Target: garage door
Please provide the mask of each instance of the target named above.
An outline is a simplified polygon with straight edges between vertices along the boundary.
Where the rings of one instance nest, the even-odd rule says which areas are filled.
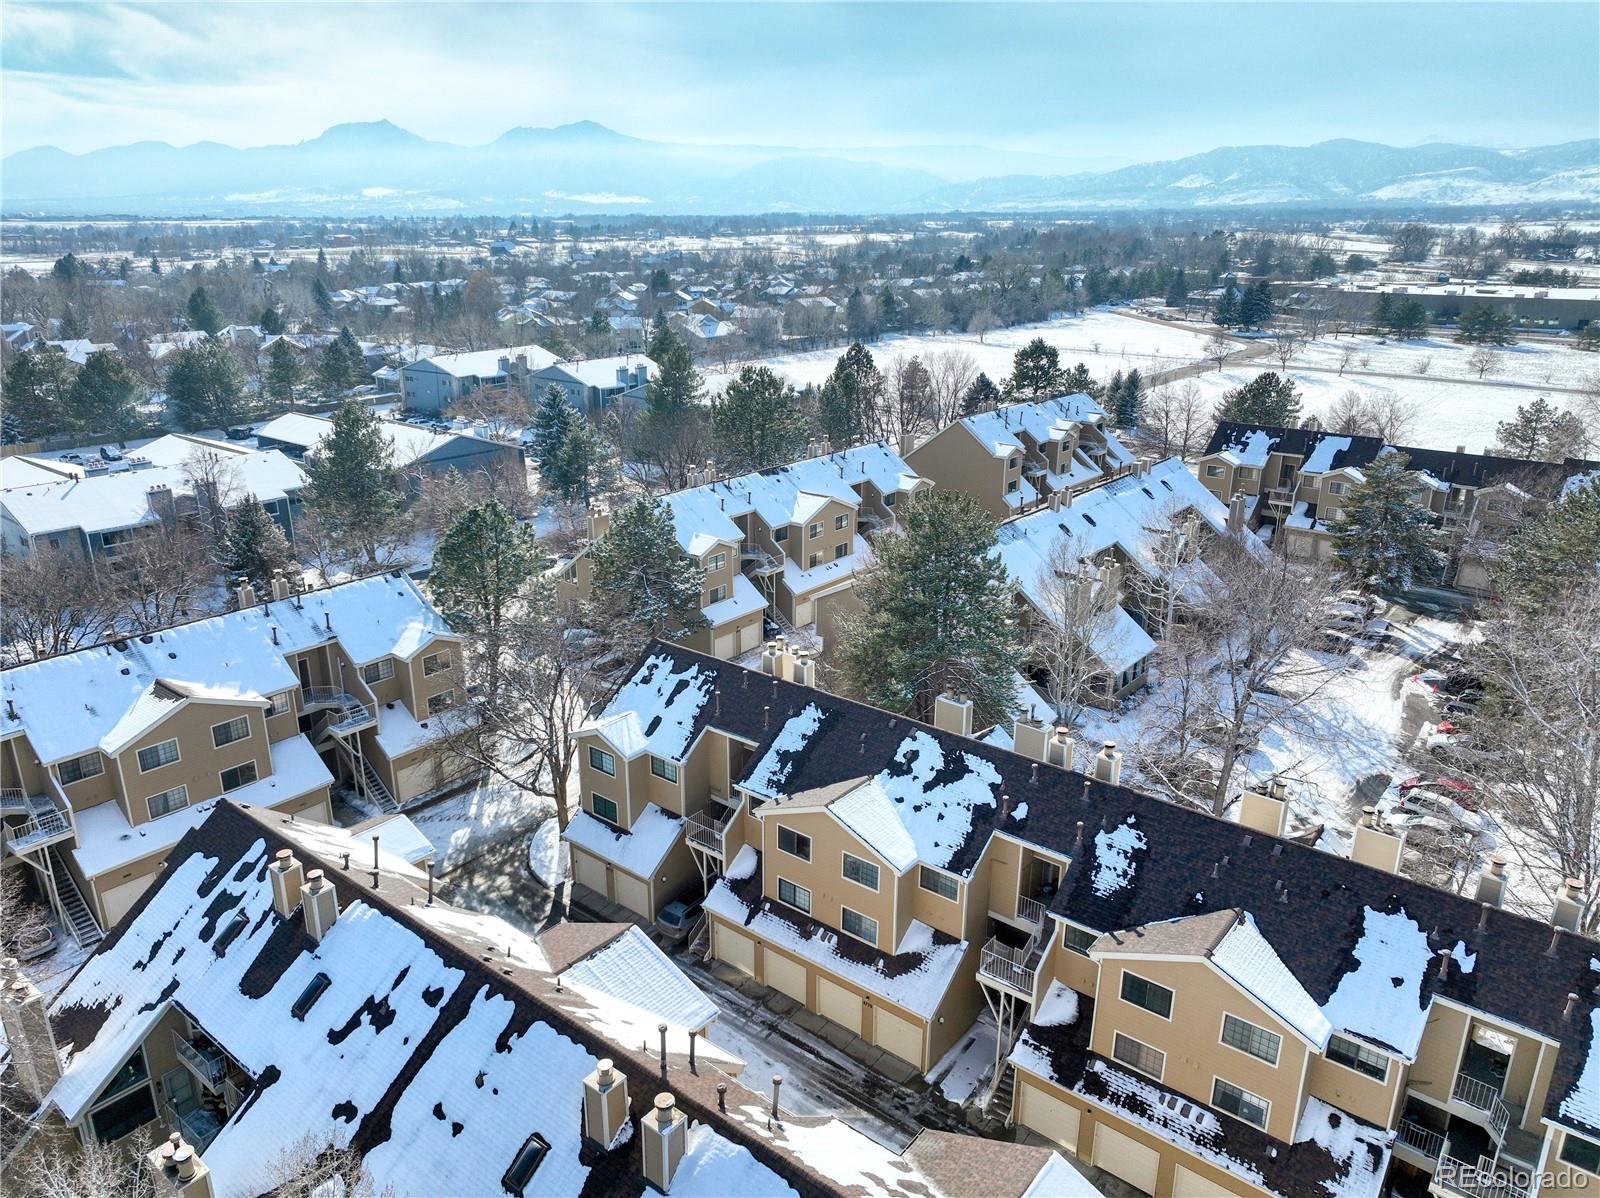
[[[919,1025],[881,1008],[875,1008],[873,1043],[909,1063],[921,1067],[923,1056],[923,1032]]]
[[[739,649],[741,653],[750,652],[760,647],[762,642],[762,622],[759,618],[739,629]]]
[[[817,982],[817,1013],[858,1035],[861,1033],[863,1004],[860,996],[819,975]]]
[[[753,976],[755,971],[755,949],[754,942],[750,937],[719,924],[714,924],[714,956],[718,959],[727,962],[748,975]]]
[[[1220,1194],[1234,1192],[1225,1189],[1218,1183],[1180,1165],[1175,1165],[1172,1198],[1215,1198]]]
[[[723,659],[730,659],[737,654],[737,631],[731,631],[725,634],[719,634],[714,637],[713,644],[713,655]]]
[[[793,623],[798,627],[803,627],[815,621],[815,601],[811,600],[796,602],[794,609],[795,613]]]
[[[808,1005],[807,974],[805,967],[800,963],[769,950],[764,955],[764,980],[766,985],[787,995],[804,1005]]]
[[[649,888],[647,883],[623,871],[614,869],[613,875],[615,902],[651,919],[655,913],[651,910]]]
[[[590,888],[603,897],[608,897],[606,875],[607,868],[604,862],[581,850],[574,848],[571,853],[571,861],[576,882]]]
[[[1072,1152],[1076,1151],[1080,1114],[1078,1108],[1019,1079],[1017,1094],[1017,1122]]]
[[[120,921],[150,885],[160,876],[158,871],[153,871],[126,882],[106,888],[101,894],[101,903],[104,909],[105,924],[108,928]]]
[[[1097,1124],[1094,1130],[1092,1163],[1148,1194],[1154,1194],[1159,1170],[1159,1155],[1155,1149],[1147,1147],[1103,1124]]]

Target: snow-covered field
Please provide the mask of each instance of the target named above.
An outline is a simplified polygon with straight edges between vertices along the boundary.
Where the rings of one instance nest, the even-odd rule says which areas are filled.
[[[1306,344],[1290,365],[1337,369],[1348,348],[1356,351],[1346,370],[1414,375],[1420,379],[1477,379],[1477,371],[1468,364],[1478,346],[1456,342],[1443,335],[1406,341],[1390,341],[1368,336],[1326,337]],[[1587,376],[1600,373],[1600,356],[1562,343],[1529,340],[1510,346],[1489,347],[1498,361],[1485,375],[1485,381],[1513,382],[1531,386],[1578,387]],[[1418,373],[1426,363],[1427,374]]]
[[[1038,336],[1059,350],[1063,367],[1070,367],[1082,361],[1097,379],[1108,379],[1115,371],[1136,368],[1145,373],[1202,361],[1207,335],[1192,329],[1159,324],[1099,308],[1080,315],[990,332],[983,340],[966,334],[928,335],[890,335],[868,346],[881,370],[893,359],[959,350],[972,356],[979,369],[997,381],[1009,375],[1016,351]],[[768,366],[797,386],[822,383],[832,371],[845,347],[831,348],[772,356],[752,363]],[[708,372],[705,377],[708,391],[720,390],[735,371]]]

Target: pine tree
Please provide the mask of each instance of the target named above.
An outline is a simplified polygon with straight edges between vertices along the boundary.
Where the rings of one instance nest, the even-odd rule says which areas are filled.
[[[1121,371],[1117,370],[1107,384],[1101,398],[1103,404],[1110,415],[1116,427],[1123,427],[1117,415],[1121,405],[1121,398],[1124,382],[1124,377]]]
[[[1166,306],[1170,308],[1180,308],[1186,305],[1188,294],[1188,290],[1184,270],[1180,266],[1173,276],[1166,292],[1165,299]]]
[[[528,601],[539,588],[537,584],[550,563],[530,527],[520,524],[500,502],[492,500],[463,510],[437,545],[428,582],[433,596],[453,630],[466,637],[475,659],[473,675],[484,680],[485,698],[490,703],[497,701],[507,627],[519,604]]]
[[[746,366],[730,381],[712,408],[712,434],[717,462],[725,474],[742,474],[784,464],[799,456],[806,436],[805,420],[792,385],[765,366]]]
[[[1416,502],[1417,476],[1408,469],[1408,458],[1398,451],[1380,454],[1364,471],[1364,479],[1345,496],[1340,517],[1330,522],[1334,557],[1362,590],[1371,592],[1404,590],[1416,583],[1431,583],[1438,578],[1444,559],[1438,547],[1439,534],[1428,511]]]
[[[1036,338],[1015,352],[1012,373],[1006,384],[1007,397],[1015,401],[1037,401],[1064,394],[1066,377],[1060,365],[1059,351],[1041,338]]]
[[[318,355],[316,373],[318,385],[322,391],[331,396],[342,395],[356,385],[348,356],[336,341],[323,346]]]
[[[871,303],[859,288],[855,288],[847,299],[844,317],[846,334],[858,343],[876,338],[876,324]]]
[[[1509,456],[1535,460],[1558,456],[1551,452],[1554,444],[1565,439],[1559,435],[1563,430],[1562,413],[1542,394],[1526,405],[1518,405],[1515,419],[1497,424],[1497,441]]]
[[[1512,316],[1508,313],[1494,310],[1486,305],[1477,305],[1461,314],[1458,320],[1456,340],[1463,343],[1505,345],[1515,343]]]
[[[1421,336],[1426,330],[1426,311],[1420,301],[1413,299],[1393,305],[1388,328],[1390,335],[1399,340],[1410,340]]]
[[[165,378],[168,412],[182,429],[192,431],[211,428],[226,428],[249,418],[254,408],[246,391],[242,368],[228,349],[219,342],[208,339],[173,353]]]
[[[1245,385],[1226,391],[1214,414],[1217,421],[1232,421],[1276,427],[1294,427],[1298,422],[1301,404],[1293,379],[1269,371],[1262,373]]]
[[[279,308],[270,304],[262,310],[258,322],[265,336],[278,336],[284,333],[285,325],[283,311]]]
[[[942,491],[915,497],[898,512],[905,525],[904,535],[879,540],[876,564],[855,582],[860,608],[845,624],[837,651],[839,668],[850,691],[872,705],[931,721],[934,699],[942,692],[959,692],[973,699],[976,726],[987,726],[1015,716],[1014,673],[1021,654],[1013,587],[995,549],[995,527],[981,503],[962,491]]]
[[[82,432],[109,436],[120,441],[141,422],[137,408],[146,398],[146,389],[124,360],[115,351],[101,350],[91,354],[73,379],[68,398],[73,424]]]
[[[287,406],[293,403],[304,383],[305,375],[304,367],[297,352],[288,341],[281,337],[273,343],[268,352],[268,362],[263,384],[263,392],[273,403]]]
[[[204,286],[193,289],[188,299],[186,311],[189,325],[191,329],[199,330],[213,336],[222,328],[223,320],[220,312]]]
[[[692,357],[686,343],[664,322],[652,336],[647,354],[659,369],[647,387],[646,400],[650,413],[659,416],[675,414],[698,403],[703,382],[694,367]]]
[[[571,427],[580,417],[568,401],[564,389],[556,384],[550,384],[535,405],[532,418],[533,434],[531,449],[535,458],[542,463],[553,462],[560,447],[565,444]]]
[[[980,372],[962,396],[961,405],[961,416],[968,416],[993,409],[1000,405],[1003,399],[1000,389],[986,374]]]
[[[18,441],[29,441],[69,431],[72,406],[70,396],[73,380],[72,369],[64,353],[55,347],[44,346],[17,355],[5,372],[2,404],[8,423],[7,435]]]
[[[641,641],[652,636],[677,641],[706,623],[701,611],[703,574],[697,562],[680,554],[672,515],[663,503],[640,498],[614,513],[609,528],[590,551],[595,606],[609,620],[608,631],[621,642]]]
[[[1374,332],[1382,332],[1389,328],[1393,320],[1395,303],[1391,294],[1386,291],[1380,291],[1375,300],[1371,316]]]
[[[1494,576],[1497,590],[1508,602],[1525,611],[1551,609],[1575,588],[1592,582],[1600,568],[1600,478],[1591,477],[1586,481],[1569,484],[1564,493],[1502,546],[1495,563]]]
[[[330,292],[320,275],[312,279],[312,295],[314,304],[318,311],[325,317],[331,317],[333,310],[333,303]],[[319,262],[321,262],[321,251],[319,251]]]
[[[369,567],[378,564],[378,548],[393,531],[399,518],[401,501],[393,479],[395,468],[393,448],[376,414],[358,402],[346,401],[331,416],[332,429],[316,447],[307,453],[302,464],[309,481],[304,493],[304,505],[349,557],[364,559]]]
[[[1064,374],[1062,381],[1062,394],[1083,394],[1098,398],[1104,394],[1104,388],[1094,380],[1086,365],[1080,362]]]
[[[1142,376],[1137,368],[1132,368],[1123,379],[1121,388],[1114,402],[1114,417],[1118,428],[1128,429],[1138,428],[1144,395],[1144,386]]]
[[[1244,290],[1239,302],[1238,311],[1238,323],[1243,327],[1249,329],[1262,328],[1270,322],[1273,314],[1273,302],[1269,284],[1263,279]]]
[[[1230,279],[1225,281],[1213,313],[1213,323],[1222,328],[1234,327],[1240,323],[1240,311],[1235,289]]]
[[[249,580],[259,595],[269,595],[273,575],[277,572],[292,573],[297,568],[292,550],[281,528],[254,495],[248,495],[227,514],[221,550],[223,570],[231,577],[243,577]]]
[[[870,353],[859,341],[851,345],[840,358],[819,393],[819,423],[833,450],[837,451],[862,441],[874,425],[884,400],[885,382]]]
[[[64,307],[58,326],[59,340],[75,340],[86,339],[89,335],[90,329],[87,321],[73,304],[67,303]]]

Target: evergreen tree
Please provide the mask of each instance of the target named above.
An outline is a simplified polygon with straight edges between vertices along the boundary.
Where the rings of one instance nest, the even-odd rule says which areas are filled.
[[[793,386],[765,366],[745,366],[729,383],[712,408],[712,433],[717,462],[725,474],[740,474],[785,464],[799,456],[806,437],[806,424]]]
[[[304,507],[318,520],[334,542],[353,559],[359,556],[370,566],[378,565],[378,548],[393,531],[399,518],[401,500],[393,478],[395,467],[392,445],[375,413],[357,401],[346,401],[333,412],[331,432],[304,457],[303,466],[309,482],[304,492]]]
[[[298,353],[288,341],[281,337],[273,343],[268,352],[268,362],[263,383],[264,394],[274,403],[287,406],[293,403],[304,383],[305,371]]]
[[[1144,395],[1144,386],[1142,376],[1137,368],[1132,368],[1123,379],[1121,387],[1115,398],[1113,412],[1117,427],[1127,429],[1138,428]]]
[[[838,666],[850,692],[871,704],[931,722],[934,700],[941,692],[959,692],[973,699],[975,727],[1002,722],[1015,716],[1014,672],[1021,654],[1013,585],[995,550],[995,526],[979,500],[953,489],[915,497],[900,509],[905,535],[880,539],[875,566],[856,580],[860,610],[846,621],[838,648]]]
[[[1273,302],[1269,284],[1263,279],[1245,290],[1239,302],[1238,313],[1238,323],[1243,327],[1249,329],[1259,329],[1270,323],[1273,313]]]
[[[1569,487],[1555,501],[1503,545],[1495,563],[1494,575],[1497,589],[1509,603],[1525,611],[1551,609],[1575,588],[1592,582],[1600,568],[1600,479],[1593,478]]]
[[[680,554],[672,514],[661,501],[639,498],[614,513],[609,528],[590,550],[594,604],[609,621],[611,634],[621,640],[640,640],[655,637],[676,641],[706,623],[701,611],[703,574],[697,562]]]
[[[82,432],[109,436],[120,441],[140,423],[138,407],[146,397],[146,388],[119,354],[107,349],[92,353],[73,379],[68,399],[73,423]]]
[[[294,555],[281,528],[254,495],[248,495],[227,514],[221,548],[223,569],[229,577],[243,577],[249,580],[259,595],[269,595],[273,574],[280,571],[290,575],[296,570]]]
[[[835,451],[858,443],[864,439],[874,424],[884,399],[885,382],[870,353],[859,341],[844,351],[819,394],[819,421],[823,432]]]
[[[1180,267],[1173,275],[1165,294],[1165,305],[1170,308],[1180,308],[1186,305],[1188,294],[1188,288],[1184,269]]]
[[[1510,313],[1497,311],[1485,305],[1476,305],[1461,314],[1458,320],[1456,340],[1463,343],[1504,345],[1516,343]]]
[[[595,498],[614,489],[617,481],[617,471],[610,444],[581,415],[575,414],[562,442],[553,455],[548,468],[541,464],[541,484],[546,491],[566,501],[582,503],[586,506]]]
[[[1101,400],[1116,427],[1123,427],[1117,417],[1121,404],[1121,398],[1124,382],[1124,377],[1121,371],[1117,370],[1106,385]]]
[[[905,305],[894,294],[890,287],[886,285],[882,288],[879,298],[879,307],[878,324],[881,330],[894,331],[903,330],[905,321]]]
[[[15,441],[31,441],[68,431],[70,427],[72,368],[64,353],[55,347],[43,346],[17,355],[4,373],[3,404],[7,421],[7,436]]]
[[[1226,280],[1213,312],[1213,323],[1222,328],[1234,327],[1240,323],[1240,310],[1236,290],[1230,279]]]
[[[1062,381],[1062,393],[1067,394],[1084,394],[1097,398],[1103,396],[1104,388],[1094,380],[1086,365],[1080,362],[1064,374]]]
[[[1535,460],[1556,460],[1574,443],[1574,432],[1581,439],[1582,429],[1575,416],[1559,410],[1542,394],[1527,405],[1518,405],[1515,419],[1497,424],[1497,439],[1500,446],[1509,456]]]
[[[980,372],[962,396],[961,405],[961,416],[968,416],[981,412],[992,410],[1000,405],[1003,399],[1000,389],[986,374]]]
[[[858,343],[876,338],[876,324],[870,301],[857,287],[847,299],[844,317],[846,334]]]
[[[568,401],[564,389],[556,384],[550,384],[534,406],[532,423],[533,427],[532,452],[541,463],[553,462],[561,446],[565,444],[572,425],[581,418]]]
[[[1245,385],[1226,391],[1214,414],[1218,421],[1232,421],[1278,427],[1294,427],[1298,422],[1301,402],[1292,378],[1269,371],[1262,373]]]
[[[650,414],[658,416],[671,415],[697,404],[703,383],[694,366],[691,354],[683,339],[663,322],[652,335],[647,354],[659,369],[647,387],[646,400]]]
[[[1393,320],[1395,306],[1395,302],[1391,294],[1386,291],[1380,291],[1374,302],[1371,316],[1374,332],[1381,332],[1389,328]]]
[[[323,346],[318,355],[316,373],[319,388],[330,396],[342,395],[356,385],[354,374],[348,356],[336,341]]]
[[[1054,397],[1065,393],[1066,375],[1060,366],[1059,351],[1041,338],[1034,339],[1015,352],[1012,373],[1005,387],[1008,398],[1017,401],[1036,401]]]
[[[437,545],[428,581],[432,595],[452,629],[465,637],[475,659],[474,676],[483,679],[487,702],[498,700],[507,628],[518,606],[531,598],[550,563],[530,527],[520,524],[500,502],[492,500],[463,510]]]
[[[191,329],[202,331],[213,336],[223,327],[223,318],[212,298],[202,285],[192,291],[189,297],[186,310],[189,325]]]
[[[90,332],[89,324],[73,304],[66,303],[59,321],[58,332],[60,340],[75,340],[86,339]]]
[[[226,428],[249,418],[253,406],[246,391],[242,368],[229,350],[219,342],[208,339],[173,353],[165,378],[168,412],[181,429],[192,431],[210,428]]]
[[[333,310],[333,301],[329,290],[320,275],[312,279],[312,296],[314,304],[319,313],[326,317],[331,317]],[[321,253],[319,249],[319,261],[321,261]]]
[[[59,281],[70,283],[75,281],[87,273],[87,268],[82,265],[76,255],[70,252],[55,261],[52,267],[52,276]]]
[[[1410,340],[1421,336],[1426,330],[1426,311],[1420,301],[1413,299],[1393,304],[1388,326],[1388,333],[1398,340]]]
[[[1437,580],[1444,558],[1438,547],[1439,534],[1428,511],[1416,502],[1418,479],[1402,452],[1381,453],[1364,471],[1364,480],[1354,486],[1344,499],[1340,517],[1330,522],[1334,557],[1363,591],[1394,591]]]
[[[285,330],[285,324],[282,310],[275,306],[269,304],[261,313],[258,322],[265,336],[277,336],[283,334]]]

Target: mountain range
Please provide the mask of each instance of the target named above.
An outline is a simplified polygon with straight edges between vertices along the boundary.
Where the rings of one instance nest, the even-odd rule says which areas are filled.
[[[47,145],[5,156],[1,200],[7,215],[342,215],[482,213],[581,214],[911,213],[1334,208],[1414,208],[1427,205],[1600,206],[1600,139],[1511,151],[1436,142],[1406,149],[1349,139],[1304,146],[1228,146],[1185,158],[1104,169],[1108,163],[976,146],[812,149],[750,145],[704,145],[633,138],[595,123],[513,128],[486,145],[470,146],[425,139],[386,121],[337,125],[297,144],[239,148],[208,141],[181,147],[146,141],[74,155]]]

